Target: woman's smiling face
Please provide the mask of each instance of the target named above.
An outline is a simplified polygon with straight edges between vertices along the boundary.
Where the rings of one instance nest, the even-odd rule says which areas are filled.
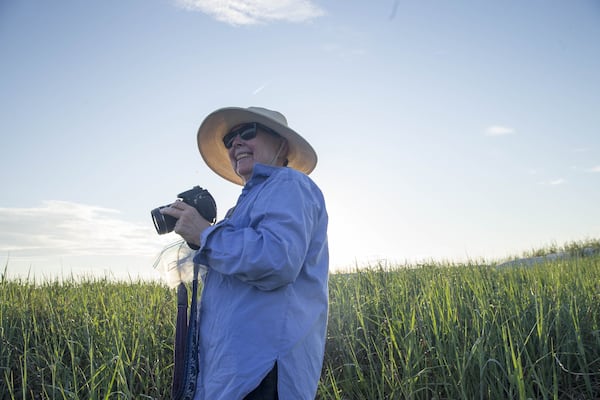
[[[228,150],[230,161],[236,173],[240,176],[247,182],[251,177],[255,163],[282,166],[287,154],[287,143],[282,137],[266,132],[259,125],[256,132],[256,136],[250,139],[244,139],[239,135],[235,136],[231,142],[231,146]],[[238,128],[234,127],[232,131]]]

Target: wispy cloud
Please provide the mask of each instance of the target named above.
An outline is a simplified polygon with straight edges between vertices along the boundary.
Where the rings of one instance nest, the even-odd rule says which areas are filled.
[[[516,132],[513,128],[497,125],[493,125],[486,128],[485,133],[486,136],[503,136],[515,134]]]
[[[593,167],[588,170],[590,172],[596,173],[600,173],[600,165],[598,165]]]
[[[256,95],[262,91],[267,87],[269,83],[265,83],[257,88],[251,93],[254,95]]]
[[[556,186],[566,184],[567,182],[565,179],[561,178],[557,178],[557,179],[546,181],[539,182],[539,184],[543,185],[552,186]]]
[[[0,253],[8,254],[12,257],[85,256],[113,256],[154,255],[161,247],[161,243],[166,243],[156,233],[150,224],[146,226],[124,221],[117,210],[88,205],[62,201],[45,201],[40,207],[26,208],[0,208]]]
[[[200,11],[220,21],[233,25],[249,25],[277,21],[298,22],[302,22],[325,15],[325,11],[309,0],[230,0],[226,1],[220,0],[175,0],[183,8]]]

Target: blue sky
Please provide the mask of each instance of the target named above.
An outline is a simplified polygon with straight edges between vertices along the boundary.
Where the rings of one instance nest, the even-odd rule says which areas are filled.
[[[154,257],[175,235],[157,236],[151,223],[149,210],[174,200],[176,194],[198,184],[210,190],[218,201],[220,217],[236,201],[240,188],[217,177],[203,164],[196,147],[196,129],[208,113],[223,106],[263,106],[284,112],[290,125],[314,145],[320,160],[312,176],[324,191],[330,216],[331,270],[378,262],[400,263],[433,260],[495,260],[554,243],[600,237],[600,2],[591,0],[425,1],[207,1],[193,0],[57,1],[51,2],[6,0],[0,3],[0,178],[0,261],[11,276],[47,277],[74,274],[153,276]]]

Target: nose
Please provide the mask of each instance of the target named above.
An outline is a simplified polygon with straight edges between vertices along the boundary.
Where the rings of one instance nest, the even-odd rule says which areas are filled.
[[[240,135],[241,134],[238,134],[233,138],[232,143],[232,148],[240,146],[242,143],[243,145],[243,140]]]
[[[244,140],[239,136],[241,135],[236,135],[231,141],[231,146],[228,150],[230,154],[235,154],[236,150],[237,149],[244,145]]]

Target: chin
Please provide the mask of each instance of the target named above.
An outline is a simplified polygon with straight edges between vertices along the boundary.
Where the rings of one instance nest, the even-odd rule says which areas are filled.
[[[243,176],[243,175],[248,174],[252,174],[253,169],[254,165],[254,161],[249,159],[242,159],[237,163],[237,167],[236,169],[237,173]]]
[[[246,181],[252,176],[252,169],[248,169],[245,168],[241,169],[237,169],[237,174],[241,177]]]

